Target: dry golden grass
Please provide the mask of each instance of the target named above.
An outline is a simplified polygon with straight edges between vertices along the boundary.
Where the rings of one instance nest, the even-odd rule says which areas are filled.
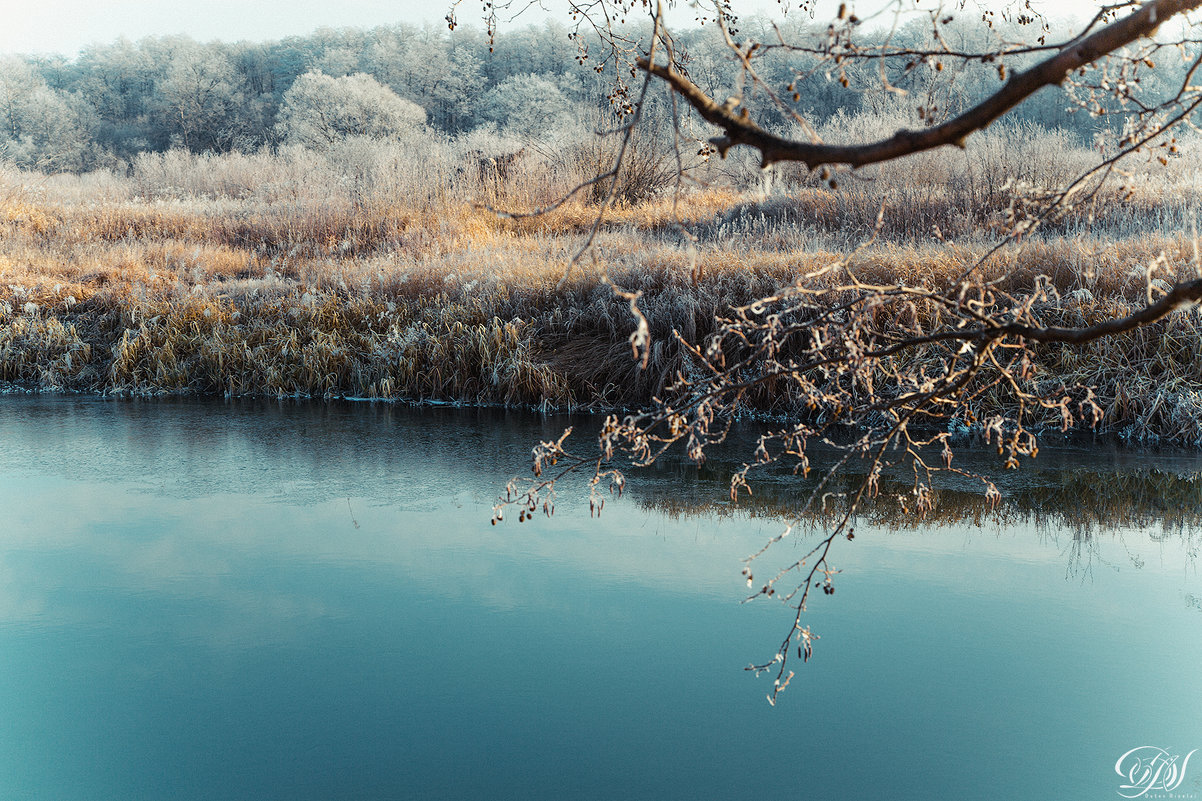
[[[830,236],[841,219],[854,230],[869,214],[866,196],[807,187],[764,200],[719,187],[615,208],[598,240],[598,251],[613,282],[639,292],[654,337],[649,370],[640,370],[630,357],[631,314],[586,260],[559,290],[565,266],[592,224],[595,208],[572,203],[540,219],[504,219],[459,193],[401,203],[384,195],[296,195],[286,202],[274,197],[145,197],[109,175],[92,194],[79,180],[36,183],[23,174],[0,173],[0,380],[41,389],[131,393],[215,393],[414,399],[561,407],[609,407],[642,404],[692,366],[674,331],[690,343],[703,341],[724,311],[770,292],[846,253],[853,235]],[[1192,311],[1147,329],[1080,349],[1044,347],[1038,369],[1047,380],[1096,386],[1112,427],[1134,437],[1202,441],[1202,331]],[[1084,324],[1133,309],[1148,297],[1146,266],[1164,254],[1163,280],[1195,275],[1193,241],[1166,234],[1115,235],[1122,226],[1106,225],[1102,235],[1048,236],[1006,247],[988,262],[984,274],[1012,293],[1029,292],[1044,275],[1060,294],[1045,311],[1049,324]],[[853,270],[865,282],[941,285],[979,258],[990,246],[984,237],[935,238],[886,235],[854,256]],[[761,407],[790,412],[789,399],[760,397]],[[690,243],[675,233],[677,221],[688,223],[699,238]],[[931,207],[946,220],[956,209]],[[1005,404],[1001,394],[981,403]]]

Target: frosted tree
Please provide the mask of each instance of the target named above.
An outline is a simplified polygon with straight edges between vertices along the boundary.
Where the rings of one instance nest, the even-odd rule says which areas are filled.
[[[69,88],[84,95],[103,119],[117,125],[129,125],[146,115],[148,101],[152,98],[155,81],[155,65],[144,48],[123,38],[109,45],[90,47],[83,50],[74,64]],[[165,62],[156,66],[165,67]]]
[[[228,150],[236,134],[233,117],[243,98],[236,73],[229,59],[221,51],[203,46],[186,38],[171,40],[166,55],[171,61],[155,86],[157,104],[164,116],[164,121],[175,142],[190,150]]]
[[[22,167],[52,171],[85,169],[93,165],[92,131],[95,126],[95,112],[81,97],[48,87],[43,79],[20,59],[9,58],[0,61],[0,157]]]
[[[80,171],[94,166],[95,154],[92,145],[92,132],[95,127],[95,114],[82,98],[45,87],[39,87],[27,97],[22,105],[22,133],[19,139],[20,149],[24,151],[23,165],[51,171]]]
[[[0,129],[5,137],[10,140],[19,138],[21,134],[21,110],[30,95],[44,83],[22,59],[15,57],[0,58]]]
[[[480,51],[486,51],[486,47],[470,29],[450,37],[436,30],[424,29],[413,32],[399,51],[386,80],[395,91],[417,103],[429,112],[431,124],[447,132],[460,132],[475,125],[479,93],[487,86]]]
[[[344,77],[359,72],[360,54],[353,49],[345,46],[330,48],[313,60],[311,71],[318,72],[334,77]]]
[[[526,141],[536,140],[570,125],[575,119],[571,105],[550,76],[524,74],[509,77],[484,95],[481,105],[481,114],[485,119],[496,123],[501,129]]]
[[[425,110],[400,96],[368,75],[362,73],[336,78],[317,72],[308,72],[296,79],[291,88],[284,94],[276,129],[281,141],[317,149],[327,148],[350,136],[378,138],[401,137],[421,129],[426,120]]]

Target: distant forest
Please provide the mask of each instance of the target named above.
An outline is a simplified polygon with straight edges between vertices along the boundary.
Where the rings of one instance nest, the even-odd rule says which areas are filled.
[[[0,160],[23,168],[75,172],[126,167],[141,153],[181,149],[197,153],[256,152],[294,145],[317,149],[346,137],[399,138],[437,134],[451,139],[483,131],[520,146],[577,136],[608,124],[627,109],[628,100],[613,90],[620,73],[602,47],[558,23],[502,30],[491,47],[486,34],[465,26],[452,31],[401,24],[370,29],[320,29],[311,35],[261,43],[201,43],[179,35],[89,47],[75,58],[0,56]],[[891,111],[919,105],[936,108],[939,119],[957,112],[996,87],[1003,78],[993,63],[886,62],[889,84],[907,93],[884,92],[878,68],[855,67],[840,75],[813,69],[813,58],[795,50],[778,49],[757,62],[760,74],[817,127],[840,115]],[[1101,132],[1122,129],[1122,114],[1099,119],[1088,112],[1089,98],[1071,98],[1059,89],[1041,92],[1015,111],[1014,120],[1070,132],[1078,144],[1091,147]],[[676,34],[677,51],[690,75],[711,96],[734,94],[737,71],[729,52],[710,28],[696,28]],[[999,31],[957,21],[940,29],[956,49],[988,51]],[[1183,77],[1183,60],[1142,74],[1143,89],[1152,96],[1175,90]],[[796,15],[785,22],[784,39],[795,42],[818,39],[825,29]],[[753,107],[759,124],[786,132],[795,123],[761,97]],[[931,23],[917,20],[892,34],[891,44],[921,46],[930,35]],[[652,124],[667,125],[670,104],[661,88],[647,112]],[[752,18],[742,22],[744,30],[769,27],[766,19]],[[1105,86],[1104,64],[1098,68],[1096,83]],[[760,41],[777,38],[760,30]]]

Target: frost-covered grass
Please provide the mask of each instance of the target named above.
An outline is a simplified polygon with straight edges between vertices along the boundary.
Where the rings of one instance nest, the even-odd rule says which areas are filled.
[[[708,167],[713,183],[617,206],[597,239],[599,263],[587,259],[557,286],[595,217],[595,207],[576,201],[544,217],[510,220],[478,205],[531,209],[554,198],[567,179],[545,175],[540,157],[518,162],[503,182],[465,158],[480,148],[433,142],[419,164],[370,141],[320,156],[307,151],[215,157],[173,153],[139,158],[128,175],[47,176],[0,170],[0,379],[42,389],[142,394],[210,393],[411,399],[560,407],[617,407],[643,403],[692,366],[673,332],[696,344],[714,329],[714,318],[851,252],[884,213],[878,239],[855,254],[852,266],[861,281],[939,285],[957,275],[995,242],[989,223],[1005,209],[973,206],[958,172],[886,173],[831,189],[809,176],[780,177],[770,189],[717,180],[719,165]],[[1046,275],[1059,294],[1044,310],[1048,323],[1078,325],[1125,313],[1148,299],[1147,266],[1164,253],[1159,280],[1193,276],[1198,271],[1192,239],[1180,235],[1197,203],[1185,166],[1173,164],[1141,173],[1074,210],[1046,233],[1005,247],[985,267],[1000,287],[1022,295]],[[1038,368],[1052,379],[1095,386],[1111,427],[1137,438],[1202,440],[1202,327],[1192,311],[1145,330],[1080,349],[1044,347]],[[622,288],[639,291],[654,339],[647,371],[634,364],[627,338],[634,326],[627,306],[601,280],[598,265]],[[787,412],[776,398],[758,397],[761,408]],[[676,224],[683,223],[696,239],[682,237]],[[1005,404],[1001,393],[980,403]]]

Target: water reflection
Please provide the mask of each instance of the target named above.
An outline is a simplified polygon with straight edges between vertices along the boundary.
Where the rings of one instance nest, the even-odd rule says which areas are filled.
[[[934,528],[982,528],[996,532],[1022,530],[1062,551],[1066,578],[1092,578],[1095,569],[1123,566],[1140,570],[1147,562],[1140,548],[1130,547],[1131,538],[1152,543],[1172,541],[1186,568],[1196,568],[1202,536],[1202,455],[1176,450],[1138,452],[1109,444],[1093,447],[1077,445],[1049,448],[1017,470],[1003,471],[987,450],[961,448],[956,463],[972,473],[989,477],[1000,491],[1000,500],[990,501],[981,482],[953,475],[932,492],[933,508],[920,516],[910,512],[913,480],[899,480],[897,469],[881,478],[879,494],[862,502],[856,524],[886,531],[930,532]],[[639,505],[673,519],[743,518],[773,521],[782,529],[791,523],[814,535],[843,510],[836,499],[825,509],[805,505],[818,476],[803,480],[782,469],[765,471],[753,485],[754,492],[733,503],[723,496],[733,470],[730,464],[709,465],[701,470],[671,459],[658,466],[651,481],[635,481],[632,496]],[[833,497],[854,493],[863,477],[852,472],[834,477],[823,490]],[[1113,540],[1114,545],[1103,550],[1098,539]]]
[[[694,798],[747,796],[870,798],[1105,798],[1114,793],[1113,761],[1136,745],[1202,746],[1198,721],[1201,583],[1195,566],[1193,462],[1179,455],[1151,464],[1118,451],[1065,453],[1064,460],[1089,474],[1066,475],[1049,459],[1006,477],[1002,519],[985,516],[968,488],[949,489],[937,509],[939,526],[911,530],[884,505],[868,511],[854,543],[839,543],[840,594],[812,604],[812,623],[823,637],[815,656],[775,710],[761,701],[766,688],[739,669],[780,641],[785,610],[774,604],[741,605],[740,560],[776,532],[797,495],[784,476],[770,476],[737,512],[707,500],[721,494],[725,470],[719,461],[702,471],[668,463],[639,477],[630,499],[609,506],[600,522],[567,500],[554,520],[489,527],[489,508],[499,485],[524,465],[532,440],[557,435],[565,421],[496,410],[418,409],[371,405],[106,401],[82,398],[3,398],[0,421],[0,795],[4,799],[254,798]]]
[[[243,401],[207,403],[174,399],[153,401],[44,400],[5,398],[9,414],[0,417],[0,430],[11,447],[0,455],[0,468],[21,466],[80,479],[122,477],[155,494],[183,498],[249,490],[288,502],[311,503],[339,495],[366,495],[374,502],[416,509],[469,488],[474,498],[491,502],[505,478],[527,467],[524,455],[536,439],[558,436],[566,425],[575,425],[578,438],[587,438],[599,419],[586,416],[537,416],[515,410],[400,406],[386,404]],[[1156,528],[1182,534],[1202,524],[1202,456],[1195,453],[1132,451],[1111,445],[1050,447],[1019,470],[1003,471],[982,449],[962,448],[956,465],[991,476],[1002,492],[1001,504],[989,504],[976,481],[952,478],[936,490],[936,508],[923,520],[906,513],[895,498],[908,494],[911,484],[886,477],[879,499],[864,506],[865,519],[881,526],[911,528],[945,524],[1019,523],[1079,529],[1083,535],[1116,527]],[[744,515],[787,518],[795,514],[813,483],[776,469],[757,474],[753,494],[731,504],[725,493],[734,464],[721,457],[737,457],[754,432],[751,427],[701,470],[669,456],[631,482],[637,503],[670,516]],[[365,483],[344,468],[351,462],[380,479]],[[843,492],[857,479],[853,474],[831,489]]]
[[[899,499],[909,497],[914,482],[887,475],[880,481],[880,494],[863,502],[862,517],[871,523],[890,528],[916,529],[942,525],[1020,524],[1040,528],[1068,528],[1084,537],[1122,527],[1158,529],[1165,534],[1188,535],[1202,526],[1202,456],[1189,451],[1139,452],[1106,445],[1091,447],[1066,445],[1047,449],[1017,470],[1000,470],[1001,460],[991,459],[988,450],[964,448],[957,454],[957,466],[991,478],[1002,495],[996,504],[987,499],[981,482],[949,475],[934,489],[934,508],[922,517],[911,514]],[[787,520],[797,516],[817,479],[817,470],[809,480],[798,478],[786,470],[765,470],[753,484],[754,493],[732,504],[724,495],[733,471],[728,464],[698,469],[667,459],[652,474],[637,502],[671,516],[766,516]],[[852,471],[834,479],[828,490],[834,496],[856,489],[861,476]],[[800,512],[804,518],[819,519],[823,514],[817,509]]]

